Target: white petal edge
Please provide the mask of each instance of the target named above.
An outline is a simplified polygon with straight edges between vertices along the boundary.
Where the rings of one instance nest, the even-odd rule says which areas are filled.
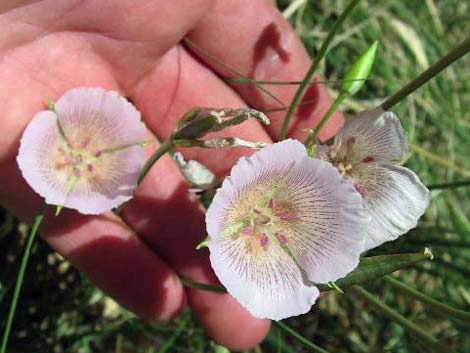
[[[352,136],[355,140],[355,148],[357,152],[356,161],[349,162],[359,162],[368,157],[372,157],[375,162],[383,162],[388,163],[401,161],[408,150],[408,145],[405,132],[401,125],[399,118],[393,112],[385,112],[380,108],[363,112],[348,120],[343,127],[338,133],[335,139],[335,148],[345,150],[347,142]]]
[[[364,199],[364,206],[372,218],[371,222],[367,230],[366,234],[364,251],[378,246],[388,241],[394,240],[403,234],[416,227],[419,218],[423,215],[430,203],[430,195],[429,191],[414,172],[404,167],[387,165],[377,165],[364,168],[362,174],[367,173],[367,177],[362,177],[363,180],[369,179],[364,185],[370,195]]]
[[[144,124],[141,120],[140,112],[129,102],[116,91],[109,91],[96,87],[78,87],[67,91],[55,104],[55,110],[59,118],[60,123],[67,137],[75,132],[78,126],[92,129],[92,133],[95,133],[103,139],[103,148],[113,148],[129,144],[143,142],[146,137],[146,128]]]
[[[313,285],[304,283],[302,276],[296,265],[284,251],[276,243],[269,246],[269,254],[266,254],[268,262],[264,267],[256,263],[256,260],[241,251],[236,255],[238,249],[233,238],[229,237],[223,239],[213,239],[209,241],[210,257],[211,265],[220,281],[234,298],[255,317],[276,320],[281,320],[288,317],[295,316],[308,312],[319,295],[319,290]],[[245,265],[249,271],[241,270]]]
[[[59,132],[57,125],[56,114],[51,111],[42,111],[35,115],[25,129],[21,139],[17,160],[18,164],[23,176],[32,189],[45,199],[47,204],[56,205],[64,204],[65,199],[66,187],[64,184],[61,191],[61,184],[54,188],[48,183],[44,172],[47,167],[47,158],[48,154],[46,147],[51,145],[57,139],[61,138]]]

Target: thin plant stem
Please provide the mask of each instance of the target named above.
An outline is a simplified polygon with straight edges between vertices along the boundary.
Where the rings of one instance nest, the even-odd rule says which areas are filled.
[[[198,46],[194,42],[187,38],[184,38],[184,42],[193,50],[202,55],[208,58],[221,67],[226,70],[240,78],[247,80],[252,84],[256,86],[259,90],[263,92],[277,102],[281,107],[285,107],[285,104],[278,98],[269,91],[260,85],[253,79],[247,77],[237,70],[227,65],[209,53]]]
[[[291,328],[287,325],[279,321],[274,323],[277,325],[277,326],[288,334],[296,339],[300,342],[306,347],[310,349],[310,351],[317,353],[327,353],[329,352],[320,347],[316,345],[301,335],[293,329]]]
[[[171,138],[166,141],[160,145],[160,146],[154,153],[147,161],[141,171],[138,180],[138,181],[139,186],[153,166],[158,160],[160,158],[166,153],[170,151],[174,146],[173,140]]]
[[[384,303],[375,296],[363,288],[357,285],[351,287],[349,289],[364,300],[378,311],[401,326],[425,345],[429,348],[435,351],[442,352],[446,351],[445,347],[434,337],[393,309]]]
[[[285,116],[279,139],[280,140],[284,140],[287,136],[288,128],[294,112],[314,75],[319,66],[321,61],[327,53],[327,50],[332,41],[334,36],[337,31],[354,7],[358,4],[359,0],[352,0],[340,16],[326,38],[314,59],[312,64],[298,89],[297,90]]]
[[[424,303],[426,308],[432,309],[448,316],[460,319],[467,322],[470,322],[470,313],[462,310],[457,309],[442,303],[420,292],[400,281],[389,275],[383,276],[383,280],[404,293],[412,296],[416,299]]]
[[[8,341],[12,326],[24,278],[25,272],[27,267],[31,252],[31,250],[39,228],[44,218],[45,212],[48,206],[45,206],[41,211],[35,218],[31,229],[27,239],[23,256],[20,265],[14,290],[11,304],[9,310],[1,345],[0,349],[0,353],[6,353]]]
[[[230,83],[239,84],[253,84],[253,81],[259,85],[299,85],[303,83],[303,81],[281,81],[259,80],[255,80],[240,78],[234,78],[228,77],[223,80]],[[356,81],[364,81],[367,79],[359,79],[345,80],[340,79],[338,80],[313,80],[307,83],[311,85],[316,84],[327,84],[340,83]]]
[[[316,125],[312,133],[305,143],[306,147],[312,144],[316,141],[318,133],[325,125],[343,101],[346,96],[346,93],[340,93],[328,110],[317,125]]]
[[[209,284],[197,282],[188,279],[180,276],[180,280],[182,284],[186,287],[203,290],[212,292],[223,293],[227,293],[226,289],[223,286],[219,285]]]
[[[470,186],[470,180],[467,180],[463,181],[456,181],[448,183],[435,184],[429,185],[426,187],[430,190],[448,189],[452,189],[462,187]]]
[[[467,54],[470,50],[470,38],[468,38],[431,66],[421,74],[398,91],[381,104],[382,110],[388,110],[407,96],[412,93],[443,70],[449,66],[455,61]]]

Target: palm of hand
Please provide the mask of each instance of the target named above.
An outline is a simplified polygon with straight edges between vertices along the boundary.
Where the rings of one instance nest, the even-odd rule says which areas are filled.
[[[4,134],[0,142],[0,183],[5,186],[0,192],[0,202],[24,219],[30,220],[38,210],[42,201],[26,185],[19,172],[15,160],[19,139],[25,126],[35,113],[42,110],[47,99],[56,99],[69,89],[78,86],[97,86],[118,91],[132,100],[143,114],[150,133],[164,139],[171,133],[177,119],[193,106],[241,107],[246,104],[206,66],[193,57],[189,51],[177,43],[198,23],[213,1],[182,1],[176,7],[169,2],[154,0],[143,2],[123,1],[116,3],[77,1],[41,1],[9,9],[0,9],[0,27],[7,28],[0,40],[0,89],[3,116],[0,127]],[[51,220],[43,228],[44,237],[49,244],[67,257],[97,284],[144,318],[166,320],[178,314],[187,299],[201,322],[217,340],[233,348],[249,348],[264,336],[269,325],[268,321],[253,319],[230,296],[183,289],[176,272],[197,281],[216,282],[205,251],[195,253],[194,248],[205,234],[203,212],[188,195],[187,187],[170,157],[165,157],[158,163],[138,190],[136,197],[126,209],[122,219],[110,214],[96,217],[83,216],[67,211],[57,220]],[[245,151],[229,150],[224,152],[188,151],[186,157],[201,160],[218,174],[224,174]],[[224,136],[235,135],[249,140],[270,141],[269,134],[255,122],[248,122],[239,127],[224,131]],[[286,45],[301,57],[287,64],[280,61],[277,65],[298,66],[284,71],[303,73],[309,60],[296,41]],[[210,25],[199,24],[192,36],[210,49],[218,35],[203,40],[212,30]],[[255,72],[251,62],[245,64],[242,47],[237,56],[227,54],[228,60],[248,74]],[[283,79],[282,74],[276,75],[279,68],[271,63],[256,70],[271,79]],[[260,10],[285,27],[275,10],[258,2]],[[249,98],[250,92],[240,87],[239,94],[252,104],[267,105],[261,98]],[[217,21],[217,14],[221,16],[223,4],[215,7],[211,20]],[[287,101],[292,95],[292,89],[276,92]],[[274,50],[268,54],[274,57],[279,53]]]

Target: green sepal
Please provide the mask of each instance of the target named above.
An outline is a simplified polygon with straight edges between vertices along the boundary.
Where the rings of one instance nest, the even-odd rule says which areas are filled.
[[[416,253],[385,255],[369,257],[361,259],[358,267],[343,278],[335,281],[335,285],[342,288],[357,284],[363,283],[383,276],[425,260],[429,260],[432,259],[432,254],[427,247],[424,252]],[[316,284],[320,291],[327,291],[333,289],[327,284]]]

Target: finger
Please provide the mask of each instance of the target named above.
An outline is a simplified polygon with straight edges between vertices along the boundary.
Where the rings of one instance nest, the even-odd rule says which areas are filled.
[[[236,108],[242,108],[247,106],[232,89],[226,85],[210,70],[200,63],[182,47],[178,46],[166,53],[160,60],[159,64],[134,90],[133,98],[136,104],[143,114],[149,127],[158,136],[165,140],[171,135],[179,119],[189,110],[195,107]],[[224,148],[216,151],[198,148],[182,149],[182,151],[186,158],[198,160],[218,175],[225,175],[241,156],[249,155],[254,152],[246,148]],[[270,142],[271,140],[261,125],[256,120],[249,120],[240,125],[227,128],[215,134],[208,135],[207,138],[218,136],[235,136],[246,140],[260,142]]]
[[[117,217],[112,214],[96,216],[84,216],[69,210],[64,210],[60,217],[55,217],[52,210],[46,214],[45,221],[40,230],[42,236],[53,248],[68,259],[77,268],[89,277],[93,283],[115,298],[118,302],[145,319],[152,320],[167,320],[176,316],[184,308],[185,299],[183,289],[176,274],[160,259]],[[25,183],[14,161],[1,165],[0,182],[0,202],[10,210],[21,218],[30,222],[42,207],[43,202]]]
[[[218,283],[209,263],[207,250],[195,251],[196,246],[205,237],[204,214],[198,201],[188,193],[188,187],[170,157],[166,156],[159,160],[139,188],[134,199],[126,208],[123,214],[125,220],[169,263],[186,277],[199,282],[208,283]],[[132,98],[145,117],[149,127],[159,135],[167,137],[173,130],[177,120],[189,109],[198,106],[239,107],[244,106],[238,96],[206,68],[181,48],[176,48],[163,57],[154,72],[137,87]],[[252,347],[264,338],[269,327],[269,321],[253,319],[231,296],[192,289],[187,289],[188,299],[198,319],[214,339],[232,349],[244,349]],[[229,149],[213,151],[192,149],[184,151],[187,158],[196,158],[220,173],[227,171],[240,156],[251,152],[240,149]],[[229,133],[246,139],[267,141],[268,137],[260,125],[253,121],[230,129]],[[228,321],[227,314],[233,314]]]
[[[210,266],[207,250],[195,251],[196,246],[205,237],[204,214],[199,203],[188,191],[188,186],[180,175],[178,169],[169,156],[164,156],[157,163],[139,187],[135,196],[123,212],[123,216],[127,223],[135,229],[176,271],[185,277],[198,282],[207,283],[219,283]],[[269,323],[265,320],[255,319],[250,315],[231,297],[227,294],[218,294],[188,288],[187,297],[199,321],[216,341],[232,349],[246,349],[252,347],[263,339],[269,327]],[[228,321],[227,313],[233,314]]]
[[[300,41],[288,23],[270,2],[262,0],[218,0],[212,9],[207,12],[188,37],[197,45],[230,67],[255,80],[298,81],[302,80],[311,64],[311,61]],[[289,135],[304,140],[306,136],[301,128],[314,128],[331,104],[331,99],[323,86],[311,85],[306,92],[290,126]],[[232,85],[246,102],[260,110],[279,108],[279,104],[252,85],[233,84]],[[265,87],[288,107],[298,86],[286,85],[270,85]],[[336,113],[318,135],[322,140],[332,137],[342,123],[341,116]],[[285,112],[269,114],[273,124],[268,129],[273,139],[278,139]],[[222,75],[232,77],[233,75],[203,54],[197,53],[204,62]]]
[[[3,32],[0,38],[0,51],[13,48],[19,44],[27,46],[41,42],[41,52],[31,56],[34,60],[44,56],[44,48],[55,48],[46,52],[55,59],[54,64],[65,65],[58,60],[62,48],[72,46],[74,41],[79,45],[82,52],[93,51],[116,77],[122,90],[126,90],[154,67],[156,59],[179,41],[199,20],[212,5],[215,0],[179,0],[177,4],[171,1],[159,0],[135,1],[131,0],[111,1],[83,1],[79,0],[63,1],[37,1],[24,7],[24,1],[16,4],[6,4],[3,9],[0,4],[0,26]],[[67,37],[67,42],[59,45],[43,42],[62,36]],[[44,65],[39,68],[57,74],[60,70],[54,65]],[[71,74],[66,71],[60,73],[60,77]],[[55,76],[50,74],[48,78]]]

